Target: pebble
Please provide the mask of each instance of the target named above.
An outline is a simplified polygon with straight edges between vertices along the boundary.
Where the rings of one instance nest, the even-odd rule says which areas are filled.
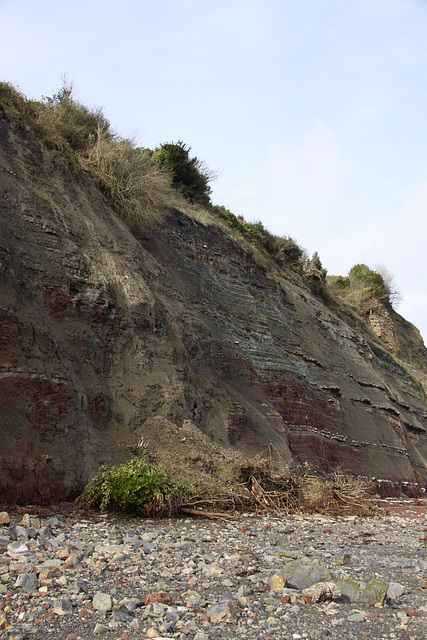
[[[365,618],[362,614],[358,613],[354,613],[356,614],[352,614],[346,619],[350,622],[362,622],[366,619]]]
[[[427,613],[425,583],[427,566],[420,540],[427,520],[404,520],[395,516],[365,519],[298,515],[287,517],[242,514],[233,521],[177,519],[155,521],[80,511],[65,508],[48,517],[9,513],[0,528],[0,640],[24,639],[43,640],[53,635],[69,640],[84,640],[100,635],[111,639],[176,638],[184,640],[226,640],[329,639],[373,637],[382,639],[399,638],[403,627],[405,637],[425,640]]]
[[[53,612],[54,613],[60,616],[68,615],[72,613],[73,611],[72,603],[70,599],[65,597],[61,597],[54,601]]]
[[[26,592],[30,592],[35,591],[38,587],[38,579],[36,574],[31,572],[32,573],[23,573],[19,575],[14,585],[14,587],[21,590]]]
[[[388,585],[387,596],[390,599],[397,599],[406,593],[406,587],[398,583],[392,582]]]
[[[112,610],[112,599],[110,594],[106,594],[101,592],[97,592],[94,596],[92,602],[93,609],[106,613]]]

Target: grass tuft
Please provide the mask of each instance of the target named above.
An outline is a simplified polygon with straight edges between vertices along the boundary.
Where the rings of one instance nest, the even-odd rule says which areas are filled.
[[[82,170],[89,170],[101,183],[104,192],[110,195],[119,214],[132,227],[138,228],[158,218],[172,202],[172,185],[169,173],[160,169],[152,162],[150,150],[137,147],[134,140],[121,138],[112,129],[101,108],[90,109],[74,99],[72,86],[67,83],[56,93],[39,101],[29,100],[8,82],[0,82],[0,100],[11,114],[21,118],[31,125],[43,146],[47,149],[60,150],[68,159],[73,173],[78,174]]]

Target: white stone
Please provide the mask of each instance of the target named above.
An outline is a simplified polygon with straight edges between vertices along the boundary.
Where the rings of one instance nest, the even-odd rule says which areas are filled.
[[[112,599],[110,594],[106,594],[101,592],[99,592],[94,595],[92,603],[93,608],[99,611],[108,612],[112,610]]]

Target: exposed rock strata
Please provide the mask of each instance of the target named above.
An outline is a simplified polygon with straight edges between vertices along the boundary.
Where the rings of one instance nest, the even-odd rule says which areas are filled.
[[[427,404],[424,390],[406,368],[368,330],[353,328],[315,297],[297,276],[272,267],[267,274],[221,226],[173,211],[155,229],[133,236],[86,173],[75,179],[63,157],[43,153],[30,127],[0,111],[0,202],[2,221],[0,233],[0,408],[1,462],[0,491],[5,500],[47,502],[76,495],[101,464],[124,460],[127,446],[135,445],[143,435],[166,458],[185,437],[182,425],[191,430],[194,442],[206,451],[231,447],[247,453],[269,450],[288,463],[307,460],[327,471],[341,464],[352,471],[391,482],[425,486],[427,477]],[[412,344],[410,366],[425,366],[427,353],[414,328],[402,319]],[[197,465],[197,450],[188,448],[182,452]],[[403,357],[406,338],[401,338],[396,356]]]

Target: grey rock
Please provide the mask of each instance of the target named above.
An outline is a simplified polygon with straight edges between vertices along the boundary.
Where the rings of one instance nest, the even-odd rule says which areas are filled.
[[[62,616],[72,614],[73,610],[71,600],[67,598],[63,597],[64,598],[59,598],[54,601],[54,607],[53,612],[58,615]]]
[[[16,525],[15,528],[15,533],[17,538],[23,540],[27,540],[29,536],[28,535],[27,529],[24,526],[20,525]]]
[[[179,618],[179,617],[175,611],[171,609],[170,608],[166,614],[165,619],[172,624],[176,624],[178,622]]]
[[[127,613],[133,612],[136,608],[136,604],[134,600],[130,598],[126,598],[119,603],[119,610],[123,611]]]
[[[400,584],[400,583],[391,582],[388,587],[387,594],[387,598],[394,599],[396,599],[405,594],[406,594],[407,591],[405,586]]]
[[[51,526],[56,527],[61,525],[60,521],[54,516],[49,518],[44,522],[45,527],[46,526]]]
[[[237,593],[238,597],[246,597],[250,595],[252,591],[252,590],[248,585],[244,584],[243,584],[239,586]]]
[[[30,553],[29,549],[27,545],[21,541],[15,541],[10,543],[9,543],[7,547],[7,552],[9,556],[14,557],[18,556],[22,554],[26,554]]]
[[[38,586],[38,579],[35,573],[29,572],[31,573],[24,573],[18,576],[14,586],[20,589],[25,592],[29,592],[37,590]]]
[[[27,528],[31,526],[31,519],[29,514],[24,514],[24,516],[22,518],[21,523],[23,527]]]
[[[293,605],[289,607],[288,612],[293,614],[297,614],[300,613],[301,610],[299,606],[297,605]]]
[[[194,609],[198,608],[201,604],[202,603],[202,599],[197,595],[189,595],[185,600],[185,606],[188,608]]]
[[[387,594],[389,584],[384,580],[379,578],[370,580],[359,596],[358,601],[365,603],[368,602],[383,604]]]
[[[0,537],[0,553],[2,553],[6,551],[9,544],[10,544],[10,540],[5,538]]]
[[[362,615],[358,613],[354,613],[347,617],[347,620],[350,622],[363,622],[365,619],[366,618]]]
[[[361,591],[360,584],[357,582],[349,578],[345,578],[336,581],[336,584],[341,593],[342,597],[346,600],[351,602],[355,602],[359,598]]]
[[[20,613],[18,617],[19,621],[22,622],[28,622],[34,620],[35,616],[35,612],[27,609],[27,610]]]
[[[133,616],[126,612],[121,610],[115,610],[117,611],[113,611],[112,618],[113,622],[130,622],[133,620]]]
[[[326,581],[332,582],[333,580],[332,576],[329,570],[320,565],[317,561],[306,558],[302,558],[300,559],[294,560],[286,564],[282,573],[286,579],[289,586],[301,590],[311,586],[319,582]]]
[[[152,618],[160,618],[164,616],[167,612],[167,608],[164,604],[160,603],[153,602],[146,606],[141,619]]]
[[[96,635],[101,635],[109,632],[110,631],[109,627],[100,623],[96,623],[93,633]]]
[[[231,621],[235,616],[236,612],[234,602],[231,600],[226,600],[212,606],[207,609],[206,613],[210,618],[211,622],[214,624],[222,623]]]

